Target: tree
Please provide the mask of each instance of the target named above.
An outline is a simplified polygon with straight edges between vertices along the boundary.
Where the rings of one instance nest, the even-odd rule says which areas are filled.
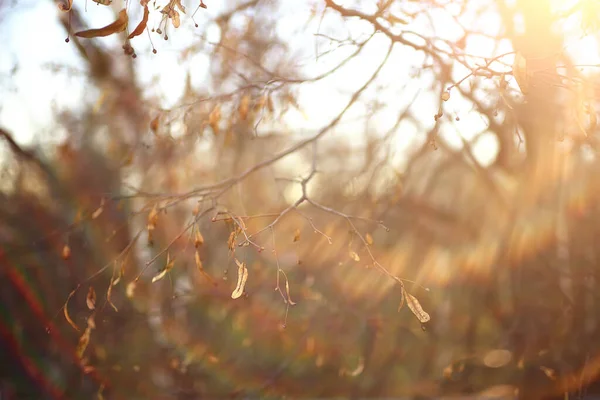
[[[0,133],[6,145],[0,214],[2,282],[2,344],[16,369],[2,371],[7,378],[0,388],[19,398],[142,398],[392,396],[465,395],[486,392],[528,399],[579,396],[596,391],[598,364],[595,228],[597,219],[596,86],[598,50],[588,45],[597,31],[597,2],[503,1],[403,1],[278,3],[266,0],[211,2],[60,2],[55,7],[68,39],[50,38],[69,58],[44,65],[57,83],[52,130],[63,134],[27,147],[19,140],[24,124],[6,112]],[[60,81],[65,75],[82,86],[81,93]],[[18,20],[18,4],[5,17]],[[64,92],[79,99],[67,107]],[[13,82],[19,82],[19,68],[11,68]]]

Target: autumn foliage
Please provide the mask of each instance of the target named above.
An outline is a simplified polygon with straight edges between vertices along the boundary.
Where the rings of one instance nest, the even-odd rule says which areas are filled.
[[[32,127],[13,115],[0,120],[0,275],[0,355],[0,398],[30,399],[159,399],[324,397],[424,398],[481,396],[524,399],[582,398],[600,393],[600,321],[598,307],[600,197],[597,112],[600,52],[589,44],[600,28],[597,1],[395,1],[349,1],[319,0],[289,4],[262,0],[200,1],[57,0],[53,20],[67,36],[52,41],[73,58],[51,63],[57,102],[50,105],[52,140],[38,134],[30,144],[20,139]],[[60,76],[79,79],[81,92],[61,84]],[[62,102],[76,96],[77,107]]]

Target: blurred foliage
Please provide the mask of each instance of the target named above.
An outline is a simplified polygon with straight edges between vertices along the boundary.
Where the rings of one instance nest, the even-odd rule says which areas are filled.
[[[0,398],[14,399],[151,399],[348,397],[582,399],[600,392],[600,321],[596,310],[599,250],[596,244],[600,222],[596,117],[598,72],[586,70],[562,48],[568,37],[560,28],[579,17],[578,29],[595,36],[598,24],[586,10],[595,9],[594,1],[583,0],[569,7],[547,1],[406,1],[338,2],[323,0],[293,5],[306,20],[301,32],[281,33],[293,10],[268,0],[228,1],[215,13],[212,2],[198,4],[132,2],[126,6],[115,0],[109,6],[118,21],[107,30],[90,32],[83,2],[58,2],[57,15],[86,74],[81,110],[55,109],[57,129],[66,133],[59,143],[19,144],[18,133],[1,126],[2,160],[0,203]],[[171,29],[193,25],[196,33],[180,53],[157,51],[154,58],[208,56],[207,78],[199,85],[192,83],[192,73],[178,77],[184,88],[176,105],[167,105],[154,88],[140,83],[140,57],[146,15],[150,38],[166,38]],[[293,34],[317,42],[317,58],[353,49],[318,73],[294,46]],[[332,118],[312,130],[295,127],[294,118],[312,118],[303,107],[331,96]],[[483,130],[451,140],[448,132],[472,112],[486,124]],[[345,101],[321,87],[306,96],[303,88],[329,81],[342,83]],[[444,12],[463,30],[454,39],[434,22]],[[473,55],[473,39],[482,36],[497,45],[489,55]],[[496,148],[492,162],[482,163],[480,142],[493,137]],[[118,35],[123,48],[106,47],[97,36]],[[351,82],[336,76],[354,62],[358,76]],[[400,85],[386,71],[414,69]],[[431,109],[416,108],[421,91],[436,102]],[[377,122],[391,111],[395,122],[384,129]],[[419,82],[414,99],[406,101],[406,95],[410,82]],[[58,60],[53,70],[57,76],[71,71]],[[379,54],[364,53],[379,39]],[[218,30],[218,41],[209,42],[210,29]],[[501,21],[497,29],[476,22]],[[500,43],[509,43],[512,51],[502,52]],[[412,135],[408,147],[397,143]]]

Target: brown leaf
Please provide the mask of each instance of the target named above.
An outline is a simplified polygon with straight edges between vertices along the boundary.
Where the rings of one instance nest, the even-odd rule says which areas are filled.
[[[154,230],[158,221],[158,214],[157,205],[156,203],[148,215],[147,226],[148,230],[150,231]]]
[[[71,298],[75,293],[77,289],[74,289],[69,295],[67,299],[63,308],[65,318],[70,325],[77,331],[79,332],[80,330],[71,318],[68,312],[68,303]]]
[[[99,217],[102,213],[103,211],[103,207],[99,207],[98,209],[94,211],[95,212],[91,215],[91,219],[95,219]]]
[[[159,126],[160,116],[161,115],[157,115],[150,123],[150,128],[152,131],[152,132],[156,134],[157,131]],[[137,31],[137,28],[136,29]]]
[[[79,339],[79,341],[76,349],[76,353],[77,357],[81,359],[88,345],[90,340],[91,330],[90,328],[86,328],[86,329]]]
[[[99,388],[97,394],[97,400],[104,400],[103,392],[106,384],[102,383]]]
[[[296,229],[294,233],[293,243],[294,242],[296,242],[300,240],[300,229]]]
[[[76,350],[76,354],[79,359],[81,359],[89,343],[92,329],[96,328],[95,327],[94,317],[92,314],[88,319],[88,324],[86,329],[80,338]]]
[[[539,367],[542,372],[544,372],[545,375],[552,380],[556,380],[557,379],[557,375],[555,371],[555,370],[552,369],[544,366],[541,366]]]
[[[235,247],[236,233],[235,231],[232,231],[228,239],[228,246],[229,250],[234,250]]]
[[[107,6],[111,4],[112,2],[112,0],[92,0],[97,4],[105,5]]]
[[[95,309],[96,297],[96,293],[93,287],[91,286],[90,285],[86,299],[86,302],[88,309],[93,310]]]
[[[96,327],[95,320],[95,313],[93,313],[88,317],[87,322],[87,327],[93,329],[97,328]]]
[[[149,15],[149,9],[147,5],[144,5],[144,12],[142,20],[130,34],[127,39],[131,39],[142,34],[146,27]],[[155,118],[156,121],[156,125],[158,125],[158,117]],[[155,133],[156,129],[152,129],[152,122],[151,124],[151,128]]]
[[[197,250],[195,253],[195,262],[198,269],[198,270],[202,271],[203,270],[203,266],[198,252]]]
[[[361,356],[359,359],[358,365],[357,366],[354,370],[350,371],[349,371],[344,368],[341,371],[342,375],[346,375],[351,377],[355,377],[359,375],[364,371],[365,365],[364,358]]]
[[[246,120],[246,119],[248,115],[250,103],[250,96],[246,94],[242,98],[239,105],[238,110],[240,117],[241,120]]]
[[[180,25],[180,17],[179,13],[175,10],[174,9],[169,12],[169,16],[172,20],[172,21],[174,28],[178,28]]]
[[[404,292],[404,288],[401,287],[401,292],[402,294],[400,303],[398,307],[398,313],[401,310],[404,305],[405,301]]]
[[[173,0],[175,5],[181,12],[185,14],[185,7],[181,4],[181,0]]]
[[[236,259],[235,261],[238,266],[238,279],[236,287],[231,296],[233,299],[237,299],[243,294],[245,285],[248,277],[248,271],[246,267],[245,263],[241,263]]]
[[[105,203],[105,201],[103,197],[101,200],[101,203],[98,209],[97,209],[92,213],[91,218],[92,220],[95,219],[101,215],[103,211],[103,207]]]
[[[219,134],[219,124],[221,117],[221,110],[219,105],[217,105],[211,112],[209,115],[209,124],[215,134]]]
[[[273,113],[275,111],[274,104],[272,97],[270,96],[271,95],[267,96],[267,109],[269,113]]]
[[[194,246],[197,248],[204,244],[204,239],[202,235],[199,230],[196,230],[195,233],[194,242]]]
[[[123,276],[124,276],[124,272],[125,260],[122,260],[121,263],[121,267],[118,275],[114,280],[112,283],[112,286],[116,286],[120,281]]]
[[[107,293],[107,300],[108,302],[117,313],[118,311],[118,310],[116,306],[112,303],[111,296],[112,292],[112,288],[114,285],[114,278],[111,278],[111,281],[108,288]],[[116,279],[120,279],[120,276],[119,278]]]
[[[63,247],[62,252],[62,258],[65,260],[69,259],[71,255],[71,250],[69,246],[65,244]]]
[[[286,289],[287,299],[290,305],[294,305],[297,304],[293,301],[292,300],[290,296],[290,291],[289,282],[286,276],[286,283],[285,281]]]
[[[110,24],[104,27],[96,29],[91,29],[75,33],[76,36],[84,38],[105,37],[125,30],[127,26],[128,21],[128,17],[126,9],[122,9],[119,13],[117,20]]]
[[[365,241],[366,241],[368,245],[372,245],[373,243],[373,239],[371,235],[369,234],[371,233],[366,233],[365,237]]]
[[[63,309],[65,318],[70,325],[77,331],[81,331],[80,330],[71,318],[68,312],[68,309],[66,304]]]
[[[247,228],[243,219],[244,218],[238,217],[237,219],[239,224],[238,225],[238,229],[240,230],[239,234],[240,233],[243,231],[247,231]]]
[[[175,260],[170,260],[170,256],[171,255],[167,254],[167,262],[165,267],[158,274],[153,277],[152,282],[153,283],[161,279],[173,268]]]
[[[215,286],[215,282],[209,274],[204,270],[203,265],[198,252],[196,250],[195,255],[195,259],[196,265],[201,274],[211,283]]]
[[[421,323],[425,323],[429,321],[430,317],[428,313],[424,311],[418,300],[412,295],[404,291],[405,298],[408,306],[413,313]]]
[[[137,281],[132,281],[127,285],[126,290],[126,296],[131,299],[134,296],[137,283],[135,282]]]

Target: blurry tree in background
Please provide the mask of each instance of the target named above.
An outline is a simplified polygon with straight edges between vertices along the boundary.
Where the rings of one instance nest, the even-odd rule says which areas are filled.
[[[57,84],[57,100],[48,106],[53,125],[27,145],[19,139],[26,124],[16,116],[0,118],[2,168],[0,172],[0,397],[11,399],[154,399],[322,397],[395,397],[416,398],[481,396],[530,399],[587,398],[600,395],[599,249],[596,243],[600,224],[597,127],[600,7],[598,0],[561,1],[541,0],[404,0],[279,2],[271,0],[187,1],[57,1],[46,23],[62,25],[68,41],[58,38],[54,46],[71,50],[74,64],[61,59],[37,67],[57,78],[38,87],[41,95]],[[19,94],[19,64],[2,73],[1,92]],[[0,5],[3,22],[19,17],[19,2]],[[60,106],[66,93],[78,106]]]

